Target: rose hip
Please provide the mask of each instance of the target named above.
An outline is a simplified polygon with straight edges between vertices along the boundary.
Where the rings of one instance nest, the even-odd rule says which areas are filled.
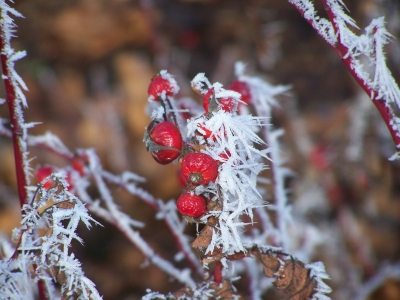
[[[183,158],[181,170],[184,177],[186,181],[190,182],[196,185],[206,184],[210,182],[215,180],[218,174],[218,165],[216,161],[210,156],[204,153],[189,153]]]
[[[206,202],[204,198],[194,194],[186,193],[181,195],[178,199],[176,204],[177,206],[178,211],[183,215],[184,215],[196,218],[201,216],[202,215],[207,212]]]

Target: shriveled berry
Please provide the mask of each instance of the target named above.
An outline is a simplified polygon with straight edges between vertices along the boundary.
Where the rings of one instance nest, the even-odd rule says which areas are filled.
[[[44,182],[43,181],[55,171],[53,167],[49,166],[43,166],[39,168],[38,168],[35,173],[35,176],[38,182],[41,183],[41,184],[43,188],[48,189],[53,185],[53,180],[51,179],[49,179]]]
[[[183,158],[181,170],[184,177],[186,181],[190,182],[196,185],[206,184],[210,182],[215,180],[218,174],[218,165],[216,161],[210,156],[204,153],[189,153]]]
[[[196,218],[202,216],[207,210],[206,206],[206,202],[204,198],[194,194],[186,193],[181,195],[178,199],[176,204],[177,206],[178,211],[183,215],[184,215]]]
[[[174,78],[168,73],[164,70],[154,77],[153,78],[148,88],[148,95],[150,96],[151,100],[158,101],[158,97],[161,97],[164,93],[166,97],[171,97],[176,94],[179,90],[179,88]]]
[[[241,100],[247,104],[250,104],[251,102],[251,92],[249,87],[247,83],[244,82],[239,80],[234,80],[228,88],[230,90],[236,91],[237,92],[241,94]]]
[[[145,137],[145,141],[148,151],[150,151],[154,159],[159,163],[164,165],[170,163],[178,157],[182,148],[182,137],[180,132],[178,128],[173,124],[169,122],[165,121],[155,125],[152,129],[151,127],[149,137]]]

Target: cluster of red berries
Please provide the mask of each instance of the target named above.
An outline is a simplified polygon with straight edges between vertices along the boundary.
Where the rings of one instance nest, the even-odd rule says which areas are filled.
[[[72,178],[72,172],[76,172],[82,177],[87,174],[87,166],[86,168],[87,161],[87,157],[77,155],[72,158],[71,165],[72,168],[67,169],[65,179],[68,184],[67,190],[73,191],[75,187]],[[55,167],[50,165],[45,165],[38,168],[35,172],[35,177],[37,181],[41,186],[43,188],[47,190],[54,186],[54,182],[49,175],[51,175],[59,170]]]
[[[167,107],[172,107],[172,98],[178,89],[176,82],[166,71],[162,71],[152,79],[148,89],[149,100],[159,102],[164,109],[163,120],[153,120],[147,128],[144,140],[147,149],[158,163],[165,165],[179,158],[181,162],[181,169],[178,177],[185,188],[184,192],[177,200],[177,209],[182,215],[190,217],[197,218],[201,216],[207,212],[207,201],[204,197],[194,194],[193,190],[196,186],[205,185],[216,180],[218,173],[218,167],[220,162],[213,159],[210,155],[201,152],[195,147],[189,143],[184,143],[176,119],[169,117],[165,109]],[[229,93],[223,97],[215,99],[215,91],[213,86],[207,89],[200,91],[195,89],[195,91],[203,97],[203,107],[205,111],[204,115],[209,115],[212,111],[221,110],[229,113],[236,112],[238,103],[234,96],[231,97]],[[250,102],[250,90],[246,83],[236,80],[230,87],[231,94],[239,93],[241,101],[248,103]],[[198,133],[206,139],[212,136],[212,131],[204,126],[200,125]],[[220,160],[224,162],[230,154],[228,150]]]

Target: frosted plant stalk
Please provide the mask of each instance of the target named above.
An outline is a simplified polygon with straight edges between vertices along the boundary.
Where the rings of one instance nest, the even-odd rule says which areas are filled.
[[[349,71],[358,83],[369,96],[380,113],[385,123],[389,130],[397,148],[400,148],[400,132],[399,119],[395,114],[390,104],[400,107],[400,90],[386,64],[386,59],[384,51],[384,47],[389,41],[392,36],[385,28],[383,17],[378,18],[371,21],[370,25],[365,28],[365,34],[356,35],[351,29],[358,29],[356,23],[345,11],[346,9],[344,3],[340,0],[322,0],[328,15],[329,20],[322,18],[318,16],[312,2],[308,0],[287,0],[295,6],[302,15],[314,28],[331,46],[339,56]],[[400,157],[400,152],[397,151],[390,159],[396,159]],[[363,63],[362,58],[367,58],[368,66]]]

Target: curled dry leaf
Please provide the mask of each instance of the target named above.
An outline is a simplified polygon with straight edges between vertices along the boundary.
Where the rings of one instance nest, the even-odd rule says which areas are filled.
[[[266,277],[274,277],[275,275],[278,271],[281,265],[279,260],[276,256],[276,255],[271,252],[264,253],[260,251],[257,247],[256,247],[252,249],[252,254],[260,261],[263,266],[263,270]]]
[[[286,295],[287,299],[294,300],[305,300],[312,296],[314,283],[310,275],[303,262],[297,260],[290,256],[288,259],[284,260],[279,259],[280,255],[288,256],[287,254],[277,253],[271,251],[263,252],[255,246],[251,251],[254,256],[261,262],[265,276],[276,278],[276,280],[273,284],[276,288],[282,291]]]
[[[207,248],[210,243],[211,243],[212,237],[214,230],[216,230],[215,226],[218,222],[218,220],[214,217],[210,217],[207,221],[206,225],[200,232],[197,237],[192,244],[192,247],[196,249],[201,251]],[[209,211],[210,209],[209,205],[213,202],[211,200],[207,207]]]
[[[289,297],[288,299],[295,300],[299,300],[306,299],[311,295],[313,291],[313,287],[312,280],[309,276],[309,273],[305,266],[303,262],[296,260],[291,257],[286,260],[284,266],[279,269],[277,276],[277,280],[273,283],[276,288],[284,291]]]
[[[192,247],[197,249],[200,250],[207,248],[211,241],[213,233],[213,227],[209,225],[206,225],[200,232],[198,236],[194,241],[192,244]]]

